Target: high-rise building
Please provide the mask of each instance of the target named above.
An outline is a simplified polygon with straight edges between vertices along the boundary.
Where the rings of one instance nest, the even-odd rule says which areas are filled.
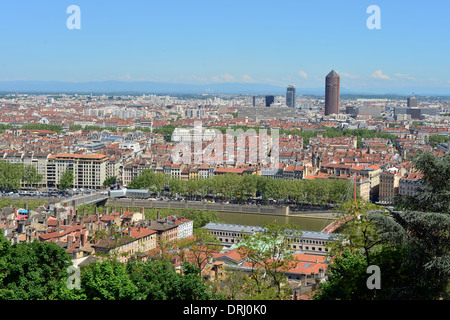
[[[326,76],[325,87],[325,115],[336,114],[340,113],[339,112],[340,88],[340,78],[338,74],[333,70]]]
[[[265,105],[266,107],[270,107],[271,104],[274,103],[274,96],[272,95],[268,95],[266,96],[265,97]]]
[[[252,106],[255,107],[256,105],[256,96],[252,96]]]
[[[290,85],[287,87],[286,94],[286,105],[289,107],[295,108],[296,93],[296,89],[294,86]]]
[[[413,108],[417,107],[418,103],[417,105],[417,98],[414,96],[412,96],[407,98],[407,107],[409,108]]]
[[[109,160],[109,156],[102,154],[52,154],[48,156],[47,167],[47,186],[51,187],[55,187],[59,186],[62,175],[67,170],[72,171],[74,177],[72,185],[75,188],[92,188],[97,189],[103,187],[103,183],[107,177],[107,167]]]

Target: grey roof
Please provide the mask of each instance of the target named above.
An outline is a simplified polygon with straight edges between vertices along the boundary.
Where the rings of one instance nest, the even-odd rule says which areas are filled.
[[[257,226],[251,226],[231,224],[217,223],[209,223],[203,227],[209,230],[216,230],[234,232],[242,232],[249,233],[260,232],[265,230],[265,228]],[[335,234],[312,231],[305,231],[301,231],[303,238],[310,238],[322,240],[333,240],[331,239],[337,235]]]
[[[335,77],[339,77],[339,76],[333,69],[326,77],[328,78]]]

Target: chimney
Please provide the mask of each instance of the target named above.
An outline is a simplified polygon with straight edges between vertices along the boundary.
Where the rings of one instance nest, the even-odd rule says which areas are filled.
[[[131,236],[131,227],[128,227],[128,235]]]
[[[29,215],[28,207],[28,203],[25,203],[25,210],[27,215]]]
[[[17,207],[14,207],[14,220],[16,220],[17,219],[18,211]]]
[[[86,244],[86,235],[85,233],[81,233],[80,235],[81,241],[81,245],[79,246],[84,247]]]
[[[67,238],[67,249],[70,249],[72,246],[72,235],[68,235]]]
[[[44,219],[44,225],[47,230],[48,227],[48,221],[49,215],[46,213],[45,212]]]
[[[160,210],[158,210],[157,213],[157,220],[161,219],[160,218]]]
[[[145,211],[144,207],[141,207],[141,212],[144,216],[144,211]]]

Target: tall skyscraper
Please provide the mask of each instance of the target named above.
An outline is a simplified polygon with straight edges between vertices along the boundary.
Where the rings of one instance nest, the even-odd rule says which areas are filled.
[[[296,93],[296,89],[293,85],[289,85],[287,88],[286,93],[286,105],[289,107],[295,108]]]
[[[409,108],[413,108],[417,107],[418,103],[417,105],[417,99],[414,95],[407,98],[407,107]]]
[[[255,107],[256,105],[256,96],[252,96],[252,106]]]
[[[266,107],[270,107],[270,106],[274,101],[274,96],[272,95],[268,95],[266,96],[265,97],[265,105]]]
[[[336,114],[340,113],[339,112],[340,88],[340,78],[338,74],[333,70],[326,76],[325,87],[325,115]]]

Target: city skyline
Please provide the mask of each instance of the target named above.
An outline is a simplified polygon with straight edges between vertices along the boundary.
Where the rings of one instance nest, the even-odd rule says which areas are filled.
[[[124,5],[112,5],[105,1],[88,2],[79,0],[75,4],[80,8],[81,30],[69,30],[65,24],[70,15],[65,10],[74,3],[64,1],[56,4],[50,1],[36,3],[29,1],[1,4],[0,25],[5,45],[0,55],[1,67],[0,82],[23,81],[62,81],[75,83],[92,81],[97,82],[112,80],[127,82],[139,82],[146,81],[203,85],[208,84],[261,84],[285,87],[290,84],[298,88],[297,93],[301,95],[301,88],[323,88],[323,74],[333,69],[342,76],[342,91],[399,93],[442,94],[450,89],[446,56],[450,45],[444,39],[450,28],[445,23],[446,3],[442,2],[441,9],[418,3],[393,3],[378,1],[381,12],[381,30],[370,30],[365,24],[370,15],[365,11],[372,3],[367,1],[323,2],[317,4],[296,1],[239,3],[235,1],[224,3],[212,3],[201,1],[185,3],[177,1],[150,4],[142,1],[132,1]]]

